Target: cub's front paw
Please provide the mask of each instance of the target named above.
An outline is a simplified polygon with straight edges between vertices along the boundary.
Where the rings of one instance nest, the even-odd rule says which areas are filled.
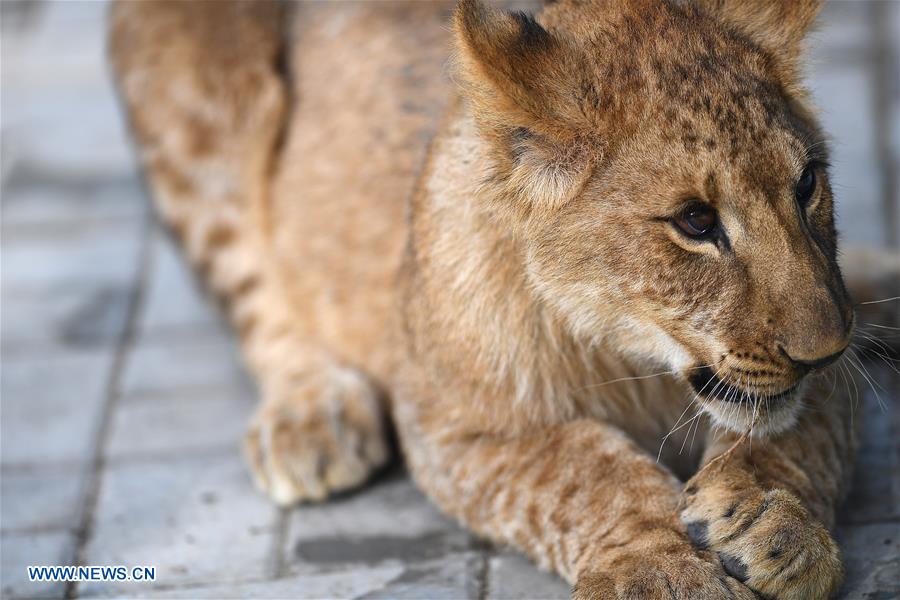
[[[572,592],[573,600],[754,600],[754,594],[745,586],[726,574],[713,556],[702,556],[709,553],[693,554],[689,552],[677,555],[655,555],[649,551],[641,554],[629,555],[613,561],[605,572],[585,574],[579,578]]]
[[[730,482],[713,479],[705,482],[688,482],[685,491],[685,508],[680,516],[688,528],[689,535],[697,546],[717,552],[726,571],[765,597],[779,599],[816,600],[828,598],[833,595],[841,583],[843,571],[838,547],[825,527],[815,520],[795,496],[784,490],[765,491],[751,485],[745,488],[736,487]]]
[[[281,505],[289,505],[306,500],[323,500],[331,493],[355,487],[365,481],[373,471],[387,461],[389,454],[383,422],[383,416],[376,390],[362,374],[348,368],[333,368],[270,390],[257,410],[244,441],[244,448],[256,485]]]

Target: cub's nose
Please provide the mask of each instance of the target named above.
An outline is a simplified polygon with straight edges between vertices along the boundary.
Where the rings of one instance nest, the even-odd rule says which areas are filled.
[[[779,349],[781,353],[801,375],[805,375],[811,371],[824,368],[838,360],[850,344],[846,344],[838,351],[819,358],[810,359],[802,358],[796,358],[790,355],[783,347],[779,345]]]

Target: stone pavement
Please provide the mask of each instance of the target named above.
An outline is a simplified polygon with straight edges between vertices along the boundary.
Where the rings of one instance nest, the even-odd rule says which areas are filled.
[[[253,489],[237,445],[255,398],[254,390],[239,362],[234,341],[198,291],[149,211],[102,58],[104,2],[2,1],[2,407],[0,446],[2,452],[1,581],[3,598],[76,596],[153,597],[553,598],[567,596],[567,587],[556,578],[538,571],[519,555],[478,541],[435,510],[413,486],[399,466],[366,489],[322,505],[280,511]],[[898,226],[898,2],[843,1],[829,4],[814,45],[813,88],[834,142],[840,228],[851,243],[897,246]],[[855,491],[843,512],[839,534],[849,572],[843,598],[900,598],[900,418],[897,377],[883,367],[869,365],[881,385],[881,409],[872,390],[862,391],[858,416],[867,420]],[[36,564],[155,565],[155,584],[30,584],[24,567]]]

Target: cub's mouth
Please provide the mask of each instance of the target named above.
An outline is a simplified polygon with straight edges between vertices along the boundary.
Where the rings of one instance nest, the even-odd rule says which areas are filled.
[[[689,383],[697,395],[708,399],[714,399],[729,403],[748,403],[761,399],[771,402],[790,398],[796,393],[802,383],[802,379],[786,389],[771,392],[745,388],[734,385],[723,380],[710,368],[706,366],[693,368],[687,378]]]

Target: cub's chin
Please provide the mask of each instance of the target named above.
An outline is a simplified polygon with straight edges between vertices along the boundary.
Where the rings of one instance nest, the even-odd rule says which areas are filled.
[[[758,438],[777,434],[793,427],[796,422],[801,405],[799,397],[803,385],[799,385],[795,391],[776,400],[771,400],[767,402],[765,398],[759,398],[756,402],[752,401],[729,402],[716,399],[702,399],[704,410],[709,414],[716,425],[734,432],[741,433],[751,430],[753,436]]]
[[[796,422],[801,406],[801,397],[808,383],[804,378],[784,390],[766,393],[736,386],[720,380],[709,369],[701,368],[687,377],[697,400],[712,419],[715,425],[737,433],[751,431],[754,437],[762,437],[779,433],[791,428]]]

